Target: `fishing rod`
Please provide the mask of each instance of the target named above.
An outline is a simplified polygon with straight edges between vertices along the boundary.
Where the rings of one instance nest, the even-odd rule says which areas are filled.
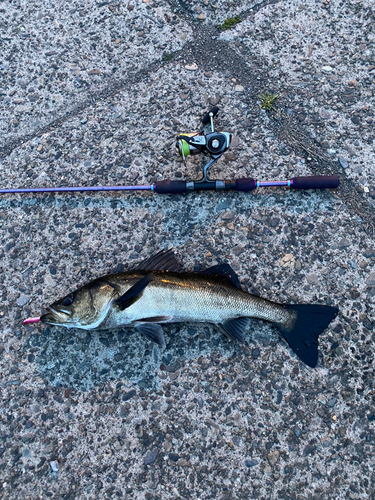
[[[106,191],[151,191],[161,194],[179,194],[203,190],[226,191],[232,190],[245,192],[249,192],[260,187],[284,186],[293,189],[333,189],[339,186],[340,181],[338,175],[324,176],[313,176],[297,177],[287,180],[261,181],[250,178],[242,178],[234,180],[216,180],[210,179],[208,173],[213,164],[229,149],[232,137],[230,133],[215,131],[213,119],[220,109],[216,106],[209,111],[201,120],[207,131],[180,134],[177,138],[176,146],[184,161],[188,155],[204,154],[211,158],[203,168],[202,178],[198,180],[162,180],[149,185],[103,186],[53,187],[31,188],[0,189],[0,194],[54,193]]]

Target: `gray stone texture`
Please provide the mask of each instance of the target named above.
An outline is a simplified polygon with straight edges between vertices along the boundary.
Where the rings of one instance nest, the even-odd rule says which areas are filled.
[[[370,0],[284,1],[101,1],[21,2],[0,1],[0,188],[23,187],[149,184],[162,179],[194,179],[200,177],[201,157],[189,158],[185,164],[177,155],[174,138],[181,132],[199,131],[201,117],[214,105],[219,105],[216,128],[233,133],[232,147],[212,169],[211,177],[221,179],[252,177],[259,180],[284,179],[307,175],[339,174],[342,183],[336,191],[293,191],[282,188],[258,189],[250,193],[210,192],[171,196],[147,192],[40,195],[0,195],[0,396],[0,497],[10,500],[58,499],[211,500],[269,499],[318,500],[375,498],[374,423],[375,258],[374,229],[375,192],[373,131],[375,82],[374,5]],[[315,370],[304,366],[271,325],[253,320],[247,333],[248,350],[227,340],[217,327],[207,324],[176,324],[165,327],[166,349],[156,347],[130,328],[112,332],[74,330],[38,325],[22,326],[22,319],[39,315],[44,306],[100,275],[131,268],[154,252],[172,247],[185,270],[198,270],[228,261],[247,291],[281,303],[316,303],[339,306],[340,314],[320,338],[319,361]],[[272,111],[261,110],[259,94],[269,92],[279,96]],[[242,21],[229,30],[217,29],[227,18],[239,15]]]

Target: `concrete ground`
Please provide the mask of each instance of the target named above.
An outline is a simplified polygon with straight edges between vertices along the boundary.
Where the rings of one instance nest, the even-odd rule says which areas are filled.
[[[146,192],[39,195],[1,195],[0,412],[0,486],[2,499],[95,499],[202,500],[273,499],[308,500],[375,499],[374,419],[375,253],[374,95],[375,91],[374,6],[371,0],[198,1],[64,1],[36,3],[0,0],[0,188],[22,187],[147,184],[163,179],[199,178],[201,162],[197,157],[181,162],[174,145],[178,133],[199,130],[202,114],[218,104],[217,128],[234,134],[232,147],[211,171],[212,178],[286,179],[301,175],[339,174],[341,186],[333,191],[290,191],[283,188],[259,189],[250,193],[210,192],[171,196]],[[165,327],[167,347],[161,350],[129,328],[113,332],[73,330],[40,325],[22,326],[22,319],[40,314],[41,308],[101,274],[130,269],[155,251],[173,247],[184,269],[197,271],[221,262],[229,262],[247,291],[281,303],[316,303],[339,306],[339,315],[321,337],[318,367],[305,367],[269,323],[253,320],[247,336],[249,351],[229,341],[210,324],[178,324]],[[273,110],[261,110],[261,93],[277,94]],[[229,29],[218,29],[228,17],[242,20]]]

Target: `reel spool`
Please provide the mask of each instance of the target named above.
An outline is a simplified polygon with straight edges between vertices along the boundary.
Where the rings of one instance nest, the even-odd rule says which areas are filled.
[[[178,135],[179,139],[176,144],[178,151],[180,155],[185,162],[186,157],[190,155],[195,155],[201,153],[202,151],[192,144],[191,145],[190,139],[194,137],[196,141],[199,137],[204,147],[205,143],[205,139],[204,136],[199,136],[199,132],[195,132],[191,133],[182,133]]]

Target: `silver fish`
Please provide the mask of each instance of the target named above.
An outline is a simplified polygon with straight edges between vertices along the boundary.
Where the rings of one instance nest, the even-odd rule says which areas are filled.
[[[308,304],[300,305],[279,304],[243,291],[236,275],[228,264],[217,265],[199,273],[187,272],[179,272],[179,266],[172,250],[160,252],[140,264],[135,270],[116,274],[112,274],[99,278],[52,304],[41,317],[41,321],[48,324],[70,328],[93,329],[112,329],[125,326],[133,326],[146,337],[165,347],[162,324],[176,322],[208,322],[218,325],[230,339],[245,343],[244,334],[250,323],[250,317],[271,322],[277,327],[290,346],[303,362],[312,367],[316,367],[318,356],[318,337],[339,312],[335,307]]]

